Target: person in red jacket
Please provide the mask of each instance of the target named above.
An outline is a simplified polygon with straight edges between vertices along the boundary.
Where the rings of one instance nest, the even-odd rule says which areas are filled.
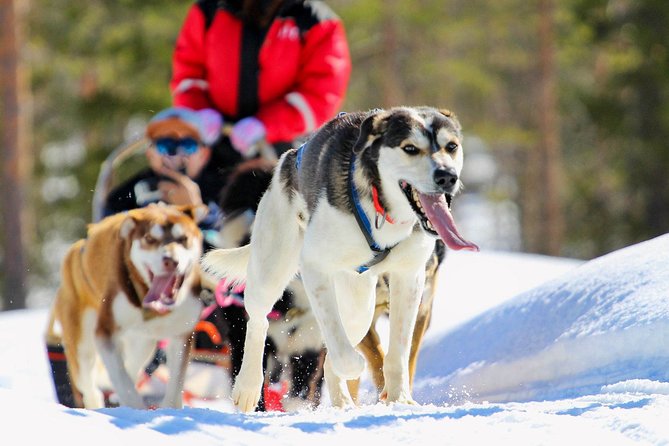
[[[223,138],[214,151],[222,165],[232,165],[257,154],[251,153],[257,142],[264,139],[276,148],[278,154],[286,150],[297,138],[309,134],[337,113],[344,99],[351,68],[349,50],[342,21],[322,2],[295,0],[200,0],[191,6],[177,39],[173,59],[173,75],[170,83],[174,105],[196,109],[212,108],[220,112],[225,123],[232,126],[227,139]]]

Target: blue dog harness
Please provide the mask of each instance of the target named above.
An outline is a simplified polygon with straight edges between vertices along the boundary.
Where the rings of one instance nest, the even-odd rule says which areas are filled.
[[[373,266],[384,260],[390,252],[391,248],[382,249],[373,238],[371,224],[361,205],[359,195],[353,179],[355,164],[355,154],[353,153],[351,157],[350,164],[348,181],[349,189],[349,196],[354,205],[354,215],[359,226],[365,237],[369,247],[373,253],[373,258],[368,262],[360,266],[355,270],[359,273],[363,273]]]
[[[354,215],[359,226],[364,235],[370,249],[373,253],[373,258],[368,262],[355,269],[360,274],[367,271],[368,269],[384,260],[390,252],[392,247],[383,249],[377,244],[373,237],[371,223],[364,211],[360,202],[359,194],[353,180],[355,165],[355,154],[352,154],[350,162],[348,181],[348,187],[349,197],[354,206]],[[301,166],[305,143],[300,146],[297,150],[296,157],[296,167],[298,171]]]

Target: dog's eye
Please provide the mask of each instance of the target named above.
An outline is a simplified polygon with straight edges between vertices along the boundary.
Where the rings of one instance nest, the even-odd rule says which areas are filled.
[[[186,236],[183,236],[176,238],[175,241],[180,244],[185,245],[188,243],[188,239]]]
[[[152,236],[150,235],[146,235],[144,238],[145,243],[149,244],[151,244],[149,245],[158,243],[158,240]]]
[[[456,151],[458,147],[459,147],[457,143],[453,142],[450,142],[446,144],[446,150],[450,153],[452,153]]]
[[[410,144],[402,147],[403,151],[408,154],[411,155],[416,155],[420,153],[420,150],[415,146]]]

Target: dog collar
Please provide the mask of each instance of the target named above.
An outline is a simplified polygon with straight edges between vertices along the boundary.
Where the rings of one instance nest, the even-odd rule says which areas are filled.
[[[373,258],[365,264],[360,266],[355,270],[359,273],[363,273],[373,266],[384,260],[390,252],[391,248],[382,249],[373,238],[371,224],[362,207],[357,189],[353,180],[355,165],[355,154],[353,153],[351,157],[350,164],[348,181],[349,185],[348,189],[350,199],[354,206],[354,215],[358,224],[366,239],[369,246],[373,253]],[[373,191],[373,197],[376,191],[375,207],[378,217],[379,213],[379,209],[381,209],[383,217],[387,219],[387,214],[378,201],[378,192],[374,186]],[[379,227],[377,222],[377,229]]]

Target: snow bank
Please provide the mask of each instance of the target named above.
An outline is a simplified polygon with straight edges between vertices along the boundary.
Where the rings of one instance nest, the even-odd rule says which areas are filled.
[[[639,379],[669,382],[669,234],[593,260],[478,316],[426,345],[421,355],[415,397],[423,403],[443,403],[456,402],[464,396],[471,401],[527,401],[573,397],[597,392],[603,387],[618,382]],[[437,382],[441,391],[435,392]]]

